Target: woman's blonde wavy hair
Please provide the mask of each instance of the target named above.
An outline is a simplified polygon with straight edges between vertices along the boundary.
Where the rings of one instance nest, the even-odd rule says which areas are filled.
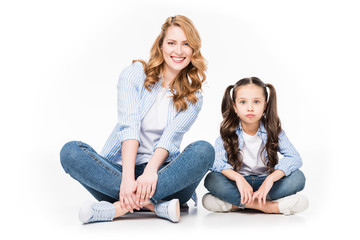
[[[163,70],[164,60],[161,47],[166,34],[167,29],[171,26],[178,26],[184,31],[189,45],[193,51],[191,62],[177,75],[170,85],[170,89],[173,94],[173,101],[177,111],[182,111],[187,109],[187,100],[193,104],[195,104],[198,99],[195,94],[199,90],[201,90],[202,84],[206,79],[205,70],[206,72],[206,61],[200,52],[201,44],[200,36],[191,20],[184,16],[180,15],[175,15],[177,16],[167,18],[161,29],[161,32],[154,42],[150,52],[150,58],[147,64],[144,60],[135,60],[132,62],[141,62],[144,66],[146,77],[144,85],[147,90],[151,91],[151,86],[160,80],[162,68]]]

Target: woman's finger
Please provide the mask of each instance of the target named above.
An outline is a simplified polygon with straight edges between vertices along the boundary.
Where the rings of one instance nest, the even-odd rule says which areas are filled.
[[[241,204],[244,204],[244,196],[245,198],[244,194],[245,195],[244,191],[240,190],[242,191],[240,192],[241,196],[240,195],[241,199]]]
[[[266,196],[264,192],[263,197],[263,203],[265,206],[266,202]]]
[[[140,205],[142,206],[145,201],[146,197],[146,194],[147,188],[148,187],[144,186],[142,188],[140,200]]]
[[[138,185],[136,193],[136,203],[139,207],[141,200],[141,196],[142,186],[140,185]]]
[[[149,197],[150,198],[152,198],[155,192],[157,183],[153,183],[155,184],[152,184],[151,191]]]
[[[120,195],[120,200],[119,198],[121,208],[124,210],[126,209],[124,202],[124,198],[121,196]]]

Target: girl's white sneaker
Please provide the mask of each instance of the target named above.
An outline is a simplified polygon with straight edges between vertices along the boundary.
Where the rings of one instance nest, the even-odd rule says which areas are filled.
[[[215,212],[228,212],[231,210],[232,206],[232,204],[226,202],[216,197],[209,193],[208,193],[204,195],[202,199],[202,203],[205,209]]]
[[[278,206],[280,213],[281,213],[287,216],[296,213],[302,212],[306,210],[308,208],[309,204],[308,199],[303,195],[299,194],[296,194],[275,200],[275,202],[278,202]]]

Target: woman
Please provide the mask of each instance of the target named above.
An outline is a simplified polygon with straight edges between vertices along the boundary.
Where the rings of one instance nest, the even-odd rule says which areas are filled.
[[[177,223],[180,219],[180,204],[184,204],[190,199],[199,183],[213,163],[214,159],[214,149],[210,144],[204,141],[198,141],[187,146],[181,154],[179,150],[181,141],[185,132],[187,132],[197,117],[202,105],[201,87],[206,78],[205,73],[206,67],[205,60],[200,52],[201,42],[199,35],[192,22],[184,16],[178,15],[174,17],[169,17],[163,25],[160,34],[152,46],[148,63],[138,59],[122,71],[118,84],[118,122],[106,143],[100,155],[86,143],[72,141],[66,144],[61,151],[60,156],[62,165],[65,171],[82,184],[100,203],[87,202],[81,207],[79,217],[83,223],[102,221],[110,221],[127,213],[143,207],[153,211],[156,215]]]

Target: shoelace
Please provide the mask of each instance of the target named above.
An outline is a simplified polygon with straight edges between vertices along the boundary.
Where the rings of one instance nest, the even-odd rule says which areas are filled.
[[[93,215],[89,220],[89,222],[100,221],[112,221],[115,214],[115,210],[112,204],[104,203],[99,202],[101,203],[96,203],[91,206],[91,207],[93,211]]]

